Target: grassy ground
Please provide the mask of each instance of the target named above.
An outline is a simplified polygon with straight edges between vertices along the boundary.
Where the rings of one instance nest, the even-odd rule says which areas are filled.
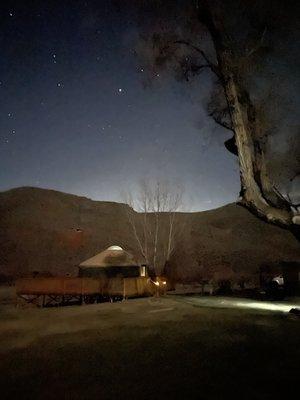
[[[198,399],[257,399],[290,398],[292,392],[296,393],[298,379],[300,351],[300,319],[286,313],[244,308],[221,308],[220,299],[209,301],[205,299],[168,296],[160,299],[138,299],[121,303],[66,307],[58,309],[15,308],[11,305],[0,305],[0,391],[2,399],[100,399]]]

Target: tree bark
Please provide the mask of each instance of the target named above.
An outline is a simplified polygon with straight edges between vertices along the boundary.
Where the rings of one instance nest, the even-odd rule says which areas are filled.
[[[218,12],[218,7],[214,4],[210,6],[207,1],[205,9],[205,23],[212,37],[216,52],[221,79],[229,110],[235,135],[235,139],[238,152],[241,184],[241,198],[240,203],[253,211],[254,213],[268,221],[283,226],[288,227],[292,225],[293,214],[291,209],[279,199],[275,192],[267,174],[264,153],[258,138],[256,139],[258,133],[254,107],[251,102],[249,94],[243,85],[242,79],[239,76],[237,65],[238,61],[232,51],[232,47],[223,27],[221,18]],[[203,23],[203,14],[200,15]]]
[[[265,218],[269,221],[283,225],[290,225],[292,222],[292,215],[287,209],[274,207],[265,196],[264,189],[272,190],[272,186],[265,171],[265,163],[262,149],[256,147],[254,141],[249,119],[249,114],[248,112],[249,104],[243,104],[240,100],[240,95],[241,91],[232,75],[229,74],[226,76],[225,91],[229,106],[234,128],[239,160],[241,184],[241,203],[252,209],[260,216]]]

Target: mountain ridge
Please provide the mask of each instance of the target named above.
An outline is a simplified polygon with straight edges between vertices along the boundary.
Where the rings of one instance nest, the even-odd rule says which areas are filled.
[[[29,187],[22,187],[0,192],[0,273],[16,276],[28,275],[34,271],[50,272],[54,274],[70,273],[76,276],[78,264],[109,246],[116,244],[135,254],[140,253],[128,219],[128,212],[135,212],[126,204],[114,202],[103,202],[54,190]],[[257,273],[259,267],[263,262],[300,261],[300,245],[291,233],[278,227],[261,221],[244,208],[235,204],[229,204],[213,210],[188,213],[178,213],[179,223],[184,227],[178,239],[174,253],[168,265],[168,274],[175,280],[199,280],[211,275],[228,276],[252,275]]]

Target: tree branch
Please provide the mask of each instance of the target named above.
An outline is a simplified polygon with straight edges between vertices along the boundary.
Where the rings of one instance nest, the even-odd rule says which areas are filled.
[[[293,203],[289,195],[290,194],[286,194],[286,198],[274,185],[273,188],[273,189],[276,194],[286,203],[291,207],[297,208],[300,207],[300,203]]]
[[[295,178],[299,176],[300,178],[300,173],[296,172],[298,173],[295,173],[292,177],[291,179],[290,177],[290,182],[292,182]]]
[[[254,53],[261,48],[263,43],[264,37],[266,33],[267,29],[267,27],[265,27],[260,39],[257,45],[247,52],[246,57],[249,57]]]
[[[223,122],[220,118],[218,118],[213,112],[208,115],[213,118],[216,123],[226,129],[232,131],[230,132],[234,132],[234,130],[231,125],[227,124],[224,120]]]
[[[192,44],[186,41],[182,40],[178,40],[173,43],[175,44],[180,44],[189,47],[199,53],[200,53],[204,60],[206,61],[207,65],[215,75],[219,78],[221,77],[220,71],[219,70],[217,66],[212,62],[209,59],[203,50]]]
[[[201,72],[204,68],[209,68],[210,70],[211,66],[208,64],[203,64],[201,65],[190,65],[189,67],[185,67],[185,65],[182,65],[183,72],[184,78],[187,80],[185,81],[189,81],[189,72],[194,75]]]

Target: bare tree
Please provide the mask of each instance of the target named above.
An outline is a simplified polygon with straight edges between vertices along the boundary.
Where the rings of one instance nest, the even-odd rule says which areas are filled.
[[[149,264],[148,252],[147,233],[148,228],[147,223],[147,212],[143,213],[142,221],[139,214],[135,210],[136,206],[136,202],[131,192],[127,191],[123,191],[121,195],[124,201],[129,207],[128,209],[126,206],[126,215],[129,223],[132,229],[133,234],[138,246],[140,253],[144,260],[146,264]],[[145,199],[145,202],[140,203],[143,205],[144,209],[148,209],[147,202],[146,204],[147,199]],[[142,230],[141,227],[141,220],[142,222]]]
[[[265,113],[261,111],[250,95],[246,77],[256,68],[262,58],[272,50],[266,38],[270,32],[279,32],[291,22],[294,13],[280,1],[270,0],[263,2],[256,1],[218,0],[199,0],[191,2],[165,2],[152,2],[157,11],[154,32],[142,35],[142,47],[150,49],[151,55],[147,54],[147,59],[151,64],[150,70],[156,73],[158,68],[170,67],[187,81],[207,70],[215,77],[216,85],[220,89],[209,104],[208,113],[220,126],[233,132],[232,138],[225,143],[228,150],[238,155],[241,181],[240,202],[256,214],[269,222],[292,229],[300,218],[294,218],[294,209],[289,201],[274,189],[274,184],[267,167],[266,146],[269,134],[263,120]],[[212,44],[210,51],[205,48],[208,42]],[[208,35],[199,34],[200,31]]]
[[[182,205],[183,194],[183,190],[180,185],[172,184],[168,181],[158,180],[153,181],[149,180],[140,180],[135,197],[132,193],[126,192],[123,196],[125,201],[135,212],[128,211],[127,216],[142,256],[147,264],[151,265],[157,274],[161,273],[165,264],[170,258],[174,250],[176,239],[181,231],[183,226],[183,218],[179,221],[178,211]]]

